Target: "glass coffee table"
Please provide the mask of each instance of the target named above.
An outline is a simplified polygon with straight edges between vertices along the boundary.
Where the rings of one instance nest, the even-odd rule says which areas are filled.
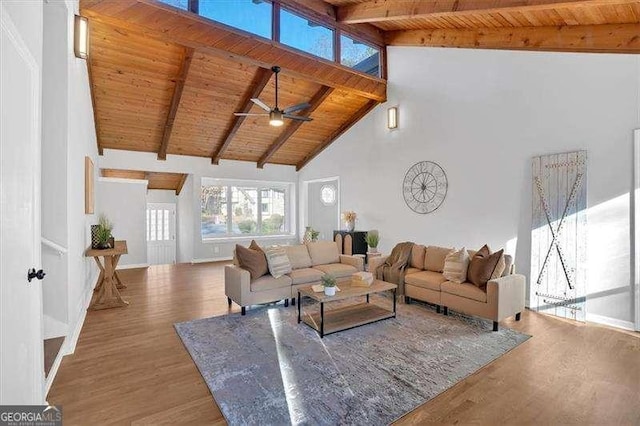
[[[339,284],[340,291],[333,296],[328,296],[321,292],[314,292],[311,286],[299,288],[297,297],[298,315],[298,323],[303,322],[318,332],[321,338],[326,335],[383,320],[396,317],[396,297],[397,285],[376,279],[369,287],[355,287],[348,283]],[[391,310],[375,303],[370,303],[370,294],[381,293],[388,291],[393,292],[392,305]],[[363,296],[366,301],[325,311],[325,304]],[[320,313],[304,313],[302,303],[302,296],[309,297],[320,304]]]

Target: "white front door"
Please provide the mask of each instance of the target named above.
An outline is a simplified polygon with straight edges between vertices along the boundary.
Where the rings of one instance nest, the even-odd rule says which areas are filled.
[[[28,282],[27,273],[30,268],[39,269],[41,264],[40,241],[40,200],[41,78],[43,24],[43,2],[0,2],[1,32],[1,79],[0,172],[0,325],[0,404],[44,404],[44,375],[42,307],[42,282],[37,279]]]
[[[173,203],[147,203],[147,227],[146,231],[148,250],[148,261],[150,265],[159,264],[172,264],[176,262],[176,240],[175,236],[176,224],[176,205]]]

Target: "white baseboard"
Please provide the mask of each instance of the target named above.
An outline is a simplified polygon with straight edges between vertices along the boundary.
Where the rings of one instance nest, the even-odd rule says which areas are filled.
[[[586,321],[623,329],[627,330],[634,331],[635,328],[633,323],[629,321],[626,321],[604,316],[590,313],[586,313]]]
[[[191,262],[192,264],[207,263],[213,262],[228,261],[233,260],[233,257],[220,257],[216,258],[192,259]]]
[[[117,265],[119,266],[115,269],[118,270],[122,270],[140,268],[146,268],[150,266],[149,263],[142,263],[140,264],[133,264]]]

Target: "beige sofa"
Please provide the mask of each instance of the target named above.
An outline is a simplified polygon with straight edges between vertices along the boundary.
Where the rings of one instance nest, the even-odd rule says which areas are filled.
[[[250,273],[236,265],[225,266],[225,292],[230,306],[232,301],[241,306],[243,316],[246,312],[246,306],[284,300],[287,307],[290,297],[294,304],[298,288],[321,283],[321,277],[327,273],[333,275],[339,283],[350,280],[352,274],[364,269],[363,258],[339,254],[337,243],[330,241],[320,241],[301,245],[284,246],[292,266],[292,272],[276,279],[270,274],[251,280]]]
[[[498,331],[498,322],[513,315],[518,321],[525,305],[525,299],[526,279],[524,275],[515,274],[511,256],[505,255],[505,271],[501,277],[489,281],[485,288],[479,288],[471,283],[457,283],[449,281],[443,276],[445,257],[453,248],[417,245],[413,247],[409,264],[405,271],[404,281],[405,302],[409,303],[414,299],[431,303],[437,305],[438,313],[442,305],[445,316],[450,309],[466,314],[481,317],[493,321],[493,330]],[[386,256],[370,259],[369,268],[372,272],[386,260]],[[471,258],[476,251],[469,251]]]

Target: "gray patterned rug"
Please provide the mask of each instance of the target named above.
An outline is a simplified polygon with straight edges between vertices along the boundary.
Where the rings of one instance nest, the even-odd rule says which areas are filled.
[[[175,324],[175,328],[199,369],[228,423],[232,425],[333,424],[377,425],[388,424],[437,395],[528,339],[526,335],[503,327],[499,332],[491,332],[492,322],[455,315],[446,317],[427,306],[398,304],[398,317],[319,338],[315,331],[304,324],[297,324],[297,307],[269,306],[247,311],[247,315],[234,314]]]

